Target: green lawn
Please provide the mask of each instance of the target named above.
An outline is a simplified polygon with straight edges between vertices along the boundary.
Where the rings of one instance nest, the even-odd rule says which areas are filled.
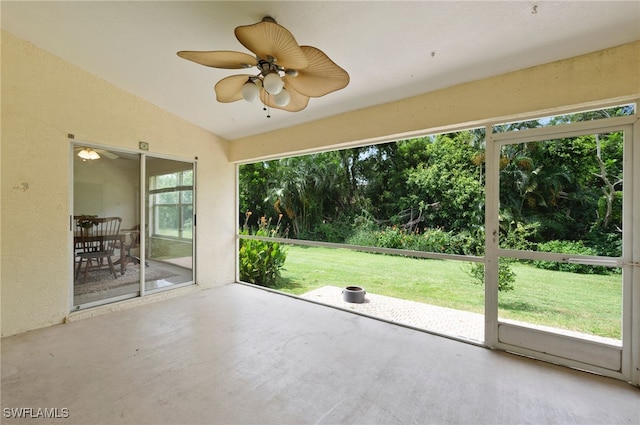
[[[326,248],[289,246],[281,282],[276,289],[298,295],[326,285],[342,287],[352,285],[364,287],[367,292],[479,313],[484,312],[484,287],[475,283],[464,270],[470,263],[448,260],[418,259]],[[516,275],[515,290],[499,294],[499,317],[620,339],[621,307],[621,275],[602,276],[598,275],[581,275],[543,270],[524,264],[513,264],[512,269]]]

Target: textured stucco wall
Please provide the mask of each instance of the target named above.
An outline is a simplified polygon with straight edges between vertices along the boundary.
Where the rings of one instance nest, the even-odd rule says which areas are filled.
[[[67,317],[70,304],[70,237],[68,222],[72,209],[70,195],[72,169],[67,134],[74,133],[78,139],[135,151],[140,140],[150,142],[151,152],[188,159],[198,156],[198,206],[197,281],[205,287],[234,281],[235,272],[235,208],[234,167],[230,163],[387,138],[394,135],[438,129],[500,117],[510,118],[536,111],[552,111],[566,107],[595,104],[604,100],[631,99],[640,95],[640,42],[452,87],[396,102],[377,106],[274,132],[227,142],[79,69],[44,51],[3,31],[2,36],[1,160],[0,261],[2,336],[62,322]]]
[[[466,124],[473,125],[493,119],[511,120],[535,112],[554,113],[562,108],[587,106],[610,100],[632,100],[640,95],[640,40],[614,48],[459,85],[398,101],[346,113],[309,123],[255,136],[234,140],[231,144],[229,154],[231,161],[244,162],[298,152],[313,151],[329,147],[338,147],[356,143],[390,140],[392,136],[416,134],[427,131],[439,131]]]
[[[235,281],[235,210],[228,207],[235,204],[235,170],[228,160],[228,142],[106,82],[8,33],[2,31],[1,164],[1,315],[3,336],[62,322],[68,316],[70,305],[71,265],[69,217],[72,213],[70,143],[66,135],[73,132],[77,139],[136,151],[140,140],[150,143],[150,152],[188,159],[198,158],[198,203],[197,282],[205,288]]]

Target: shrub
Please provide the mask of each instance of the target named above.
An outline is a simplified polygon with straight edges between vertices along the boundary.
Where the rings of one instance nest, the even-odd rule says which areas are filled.
[[[501,292],[509,291],[514,289],[513,283],[515,282],[515,274],[511,269],[510,264],[514,260],[501,259],[498,265],[498,290]],[[485,281],[485,268],[483,263],[472,263],[470,267],[465,271],[473,278],[474,284],[484,285]]]
[[[407,233],[401,229],[394,226],[392,227],[388,227],[381,231],[377,235],[376,246],[385,248],[396,249],[404,249],[406,235]]]
[[[501,248],[520,250],[531,250],[536,246],[531,241],[536,235],[540,226],[540,222],[531,223],[511,222],[505,230],[501,228],[500,243]]]
[[[432,229],[425,229],[422,234],[414,234],[413,238],[415,241],[415,250],[429,252],[433,252],[455,254],[461,253],[457,244],[456,236],[452,232],[447,232],[439,228]]]
[[[371,246],[394,249],[402,249],[427,252],[446,253],[463,255],[467,254],[480,255],[485,246],[480,233],[475,235],[471,232],[463,232],[459,233],[447,232],[439,228],[431,229],[426,229],[421,233],[417,230],[413,232],[394,226],[382,230],[358,229],[345,242],[349,244],[363,246]]]
[[[603,256],[620,257],[622,254],[622,233],[617,231],[613,232],[606,232],[599,228],[594,228],[587,234],[584,240],[585,245],[594,249],[599,255]]]
[[[345,242],[346,244],[362,246],[377,246],[377,231],[368,230],[362,229],[357,229]]]
[[[346,242],[350,244],[362,246],[372,246],[395,249],[402,249],[418,251],[466,255],[482,255],[484,251],[484,231],[480,229],[457,233],[447,232],[439,228],[431,229],[426,229],[421,233],[417,230],[412,232],[393,226],[380,231],[361,228],[357,230]],[[501,259],[499,266],[499,279],[498,286],[500,291],[514,290],[515,275],[509,264],[514,260]],[[484,284],[485,274],[484,263],[474,263],[464,271],[478,284]],[[523,233],[522,228],[518,228],[519,234],[512,233],[512,241],[519,240]]]
[[[500,239],[500,244],[502,248],[522,250],[530,250],[534,245],[529,239],[533,237],[537,232],[540,223],[532,223],[528,224],[517,222],[511,222],[506,229],[502,229]],[[511,264],[516,260],[505,258],[501,258],[498,265],[498,291],[503,292],[514,290],[515,274],[511,268]],[[472,253],[475,248],[477,255],[481,255],[484,251],[484,231],[478,231],[476,238],[470,235],[465,246],[465,252]],[[473,263],[467,272],[474,280],[476,284],[485,284],[485,268],[483,263]]]
[[[340,220],[333,222],[322,222],[311,230],[301,230],[298,236],[301,239],[326,242],[339,243],[344,243],[352,231],[351,229],[351,225]]]
[[[478,229],[474,232],[463,232],[458,236],[460,241],[461,248],[464,254],[482,256],[485,250],[484,243],[485,234],[484,229]],[[516,260],[511,259],[501,258],[498,265],[498,291],[503,292],[514,290],[515,274],[512,270],[510,264]],[[471,266],[463,266],[463,270],[472,278],[474,283],[480,285],[485,285],[485,265],[482,263],[471,263]],[[519,246],[523,246],[524,242],[524,237],[527,232],[520,226],[510,227],[505,238],[506,244],[513,244]]]
[[[483,227],[472,231],[465,231],[461,232],[456,235],[456,242],[462,255],[470,255],[483,256],[485,249],[485,233]]]
[[[249,239],[240,239],[239,244],[239,264],[240,280],[262,286],[269,287],[275,287],[280,277],[280,271],[284,264],[286,259],[286,250],[280,243]],[[280,225],[282,217],[281,214],[275,227],[270,226],[271,221],[263,217],[259,220],[257,229],[252,235],[272,237],[280,236]],[[252,212],[246,212],[245,223],[239,234],[252,234],[247,224]]]
[[[569,272],[583,274],[608,274],[612,271],[606,267],[572,263],[568,263],[537,260],[533,262],[534,266],[542,269]],[[553,240],[548,242],[538,244],[538,251],[543,252],[553,252],[580,255],[589,255],[594,256],[598,253],[592,248],[585,246],[582,241]]]

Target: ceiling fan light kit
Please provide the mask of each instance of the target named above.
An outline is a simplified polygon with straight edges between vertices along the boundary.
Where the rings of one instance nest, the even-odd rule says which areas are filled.
[[[100,159],[100,155],[97,152],[90,148],[85,148],[81,150],[80,150],[77,155],[82,159],[86,161],[87,160],[93,160]]]
[[[303,110],[311,97],[320,97],[346,87],[349,82],[349,74],[336,64],[321,50],[310,46],[300,46],[289,31],[275,22],[272,17],[266,17],[260,22],[252,25],[240,26],[235,29],[235,34],[240,43],[256,55],[255,57],[245,53],[230,51],[181,51],[177,53],[179,57],[210,67],[228,69],[242,69],[257,68],[258,74],[239,74],[224,78],[215,85],[216,98],[219,102],[228,103],[243,99],[249,102],[255,102],[258,98],[267,107],[294,112]]]
[[[277,95],[284,88],[284,84],[278,72],[271,72],[264,77],[263,84],[264,88],[268,93],[272,95]]]
[[[278,94],[274,95],[274,101],[278,106],[283,107],[287,106],[289,103],[291,98],[288,92],[287,92],[283,87]]]
[[[255,102],[259,98],[260,94],[260,88],[257,84],[250,80],[244,84],[242,88],[242,95],[244,99],[249,102]]]

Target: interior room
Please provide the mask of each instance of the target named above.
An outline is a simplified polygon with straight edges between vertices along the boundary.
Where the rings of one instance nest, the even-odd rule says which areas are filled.
[[[37,2],[2,1],[0,274],[3,422],[16,423],[39,417],[74,423],[640,423],[640,229],[636,213],[640,208],[640,3],[627,1],[550,2],[368,2]],[[370,275],[389,276],[381,261],[393,255],[438,260],[468,260],[483,267],[478,336],[468,339],[433,328],[403,323],[374,314],[375,290],[361,306],[341,301],[329,306],[321,292],[305,296],[257,286],[241,278],[241,244],[269,238],[242,233],[240,171],[244,165],[271,161],[464,131],[481,128],[484,161],[482,253],[471,256],[341,244],[300,239],[286,240],[308,265],[315,248],[381,255]],[[562,252],[534,253],[501,245],[501,151],[514,144],[608,134],[619,137],[619,254],[568,255]],[[595,338],[505,318],[498,269],[504,258],[606,267],[615,270],[616,338]],[[625,107],[624,115],[582,122],[547,124],[551,117]],[[543,120],[545,127],[499,132],[499,125]],[[323,274],[318,267],[302,275],[322,281]]]
[[[140,274],[144,268],[144,292],[150,292],[193,282],[193,212],[193,163],[156,158],[145,159],[145,183],[148,194],[145,210],[148,221],[142,232],[140,222],[140,177],[141,161],[138,155],[111,150],[87,148],[76,144],[74,148],[74,177],[73,204],[75,232],[74,239],[77,257],[74,282],[74,309],[85,308],[106,302],[139,296]],[[119,269],[120,275],[114,272],[103,257],[96,257],[96,249],[104,251],[108,247],[97,247],[92,239],[93,233],[101,231],[94,220],[99,217],[109,217],[121,219],[113,230],[118,238],[110,248],[113,253],[112,265]],[[144,261],[141,257],[142,237],[146,248]],[[86,159],[81,156],[83,151],[90,153]],[[88,261],[80,261],[85,256]]]

